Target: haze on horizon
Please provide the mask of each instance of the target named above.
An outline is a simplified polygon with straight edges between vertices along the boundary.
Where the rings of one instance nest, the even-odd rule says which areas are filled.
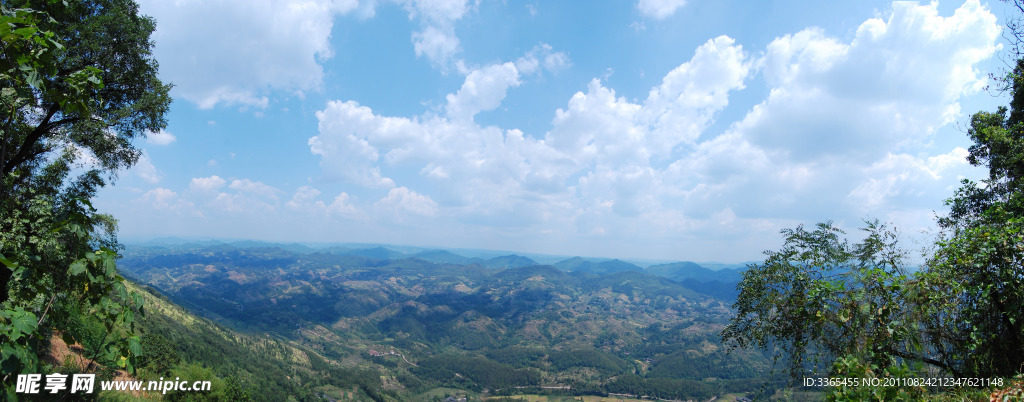
[[[760,259],[762,250],[779,247],[778,229],[833,219],[855,237],[862,218],[895,222],[911,247],[927,243],[927,231],[960,180],[984,175],[966,163],[965,123],[976,110],[993,110],[1006,100],[984,89],[1003,68],[1001,28],[1007,5],[976,0],[932,2],[841,1],[828,3],[654,0],[609,4],[442,1],[308,0],[206,2],[142,0],[141,11],[157,19],[156,50],[163,80],[175,83],[168,128],[143,140],[144,156],[134,168],[102,192],[95,206],[118,217],[123,240],[171,236],[251,239],[284,242],[359,242],[631,259],[740,262]]]

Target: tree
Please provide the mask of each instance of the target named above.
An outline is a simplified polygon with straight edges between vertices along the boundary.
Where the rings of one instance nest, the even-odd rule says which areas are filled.
[[[165,127],[170,86],[159,81],[150,36],[156,25],[151,18],[138,15],[138,6],[131,0],[0,0],[0,39],[4,48],[0,63],[0,264],[0,346],[3,350],[2,371],[7,374],[32,367],[51,323],[75,310],[99,316],[112,333],[118,325],[131,328],[135,306],[141,302],[126,291],[114,263],[117,255],[116,224],[112,217],[97,213],[90,202],[97,190],[116,178],[117,171],[135,164],[141,152],[130,141]],[[128,332],[126,340],[108,351],[120,355],[120,365],[131,368],[130,356],[138,354],[139,340]]]
[[[995,113],[979,112],[972,117],[968,134],[974,142],[969,151],[968,161],[973,165],[988,168],[988,177],[979,184],[966,180],[947,203],[951,208],[950,213],[938,221],[944,231],[935,253],[921,279],[929,294],[927,330],[931,343],[943,357],[962,371],[981,376],[1013,375],[1024,369],[1024,241],[1024,59],[1020,59],[1005,81],[1010,83],[1011,99],[1010,108],[1000,107]]]
[[[722,334],[724,339],[740,346],[778,347],[777,357],[787,357],[794,380],[809,369],[817,373],[830,365],[833,376],[878,371],[907,376],[909,364],[927,364],[948,375],[979,378],[1011,377],[1024,370],[1024,58],[1004,80],[1011,92],[1010,107],[973,114],[968,134],[974,143],[969,149],[968,163],[988,169],[988,177],[979,184],[965,179],[947,203],[951,211],[937,220],[941,231],[934,251],[920,270],[909,272],[902,268],[895,234],[874,223],[868,225],[866,241],[852,248],[838,237],[842,233],[827,223],[810,232],[801,227],[783,231],[785,243],[781,251],[767,253],[766,262],[749,267],[741,283],[736,316]],[[808,364],[806,355],[816,358]]]
[[[898,248],[896,232],[875,221],[869,222],[864,230],[868,234],[863,241],[852,246],[842,237],[844,233],[829,222],[820,223],[811,231],[802,226],[781,231],[786,241],[780,251],[767,251],[765,262],[748,267],[739,286],[740,294],[734,307],[738,312],[722,333],[724,342],[741,347],[754,346],[777,349],[776,360],[785,359],[794,379],[827,372],[838,358],[848,356],[883,369],[898,364],[894,357],[923,361],[940,366],[944,364],[923,355],[919,337],[912,329],[914,317],[907,291],[907,274],[903,261],[906,255]]]
[[[132,139],[163,128],[166,123],[164,116],[170,101],[168,87],[157,79],[157,65],[151,54],[152,43],[148,38],[156,26],[152,19],[138,15],[137,5],[131,0],[71,1],[67,5],[54,1],[23,1],[17,9],[8,0],[2,3],[5,21],[4,56],[0,63],[3,86],[0,144],[0,201],[6,211],[25,210],[31,199],[50,198],[57,218],[65,218],[73,209],[91,216],[79,199],[87,200],[122,168],[129,167],[137,161],[140,152],[131,143]],[[96,163],[77,177],[71,178],[71,167],[87,157]],[[10,272],[0,272],[0,302],[6,300]],[[32,246],[5,239],[0,253],[8,254],[11,247],[28,248]],[[5,231],[14,231],[12,219],[3,219]]]

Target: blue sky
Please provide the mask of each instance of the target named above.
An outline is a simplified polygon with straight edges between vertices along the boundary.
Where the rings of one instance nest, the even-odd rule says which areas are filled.
[[[163,79],[174,83],[168,129],[137,141],[145,153],[142,161],[101,193],[96,206],[119,217],[122,240],[167,236],[229,237],[281,241],[346,241],[489,249],[600,257],[735,261],[759,259],[763,250],[779,247],[778,229],[832,219],[855,235],[862,218],[876,218],[897,224],[909,249],[926,244],[937,212],[962,178],[980,178],[983,172],[966,164],[966,122],[973,111],[994,109],[1006,99],[985,90],[988,74],[1005,68],[1001,25],[1011,9],[999,2],[764,1],[652,0],[600,2],[285,0],[142,0],[141,11],[156,18],[155,51]]]

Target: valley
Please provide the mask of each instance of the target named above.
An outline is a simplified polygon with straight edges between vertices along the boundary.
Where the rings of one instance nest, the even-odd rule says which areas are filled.
[[[124,275],[190,311],[244,334],[288,345],[292,371],[356,370],[367,380],[355,383],[341,374],[323,376],[322,385],[295,384],[299,387],[334,398],[362,396],[374,400],[405,400],[437,394],[439,390],[456,390],[472,397],[527,395],[633,395],[674,400],[705,400],[724,395],[766,392],[770,361],[759,351],[725,349],[718,335],[731,316],[729,293],[741,277],[739,268],[710,270],[693,263],[655,264],[645,268],[624,261],[569,258],[545,266],[526,256],[467,257],[444,250],[395,250],[385,247],[320,247],[247,242],[128,246],[118,266]],[[151,329],[170,339],[175,326],[165,323]],[[243,377],[257,374],[237,368],[221,375]],[[189,348],[185,337],[176,348]],[[218,361],[200,362],[215,367]]]

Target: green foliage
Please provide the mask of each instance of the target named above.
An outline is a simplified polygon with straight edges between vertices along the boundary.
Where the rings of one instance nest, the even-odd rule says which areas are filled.
[[[881,367],[889,366],[892,355],[912,357],[921,351],[920,342],[912,328],[914,323],[909,321],[906,294],[907,277],[902,264],[903,255],[896,245],[897,234],[877,222],[869,222],[865,229],[867,236],[863,242],[851,246],[840,236],[844,233],[827,221],[809,231],[800,226],[782,231],[786,241],[781,250],[765,252],[768,257],[763,264],[755,264],[745,272],[736,304],[737,314],[723,332],[723,339],[741,347],[752,345],[762,348],[773,347],[780,348],[775,358],[784,357],[794,378],[801,377],[809,366],[814,373],[827,370],[835,356],[854,355]]]
[[[77,338],[90,341],[91,354],[112,366],[132,371],[142,346],[134,331],[136,313],[141,311],[140,299],[127,291],[116,269],[117,250],[116,223],[110,216],[97,213],[89,201],[118,169],[133,165],[139,156],[130,139],[163,128],[169,88],[158,80],[149,37],[155,27],[151,19],[138,16],[136,4],[129,0],[24,0],[0,2],[0,39],[4,48],[0,63],[0,264],[0,347],[3,351],[3,389],[11,385],[10,373],[38,370],[38,355],[45,353],[51,329],[69,329],[63,333],[69,344]],[[83,153],[89,153],[98,163],[80,169]],[[89,325],[82,325],[76,314],[92,317]],[[104,331],[102,339],[92,336]]]
[[[922,298],[927,298],[920,308],[926,312],[927,334],[932,344],[943,346],[937,349],[943,360],[951,362],[953,371],[979,376],[1009,376],[1019,372],[1024,361],[1024,270],[1024,218],[1013,217],[1000,224],[989,224],[970,228],[941,241],[927,272],[922,275]]]
[[[606,373],[620,373],[627,369],[629,365],[621,359],[594,349],[574,349],[576,350],[551,351],[547,357],[553,369],[558,370],[565,370],[576,367],[590,367]]]
[[[139,362],[138,366],[149,374],[162,376],[167,375],[169,370],[181,361],[180,355],[173,344],[163,336],[158,333],[151,333],[146,333],[141,336],[141,346],[144,353],[138,358]]]
[[[0,362],[0,369],[5,373],[14,373],[25,367],[36,367],[39,360],[34,351],[39,339],[34,339],[37,327],[37,317],[31,312],[20,307],[16,307],[12,309],[0,311],[0,347],[0,355],[4,356]]]
[[[423,361],[411,371],[419,376],[436,380],[448,386],[479,391],[483,389],[494,389],[521,386],[535,386],[540,384],[540,373],[533,369],[515,369],[509,366],[486,359],[460,356],[443,355],[434,357]]]
[[[1012,377],[1024,367],[1024,164],[1024,58],[1007,78],[1013,97],[1009,110],[1002,106],[996,113],[980,112],[972,116],[968,134],[973,142],[967,159],[972,165],[987,167],[989,175],[980,185],[967,180],[947,202],[951,212],[937,221],[943,232],[921,270],[908,274],[901,267],[902,254],[896,244],[896,235],[875,223],[868,224],[866,240],[852,248],[839,238],[841,232],[826,222],[810,233],[801,227],[783,231],[785,243],[781,251],[767,253],[768,259],[745,272],[736,306],[737,315],[723,333],[723,338],[740,346],[755,345],[764,348],[778,348],[775,356],[787,359],[792,378],[819,374],[830,365],[832,375],[899,377],[924,374],[923,368],[907,364],[927,363],[943,376],[983,378]],[[921,397],[923,390],[865,388],[837,388],[831,396],[840,399],[886,400]]]
[[[436,264],[410,259],[367,264],[332,255],[294,253],[279,248],[192,244],[169,247],[128,247],[120,264],[125,273],[165,291],[168,298],[147,299],[148,314],[142,325],[144,335],[158,333],[175,346],[183,360],[201,362],[223,378],[233,375],[248,380],[254,395],[271,399],[293,395],[298,399],[327,395],[333,398],[356,387],[360,396],[419,401],[438,388],[490,391],[493,396],[521,393],[556,393],[562,395],[604,394],[613,378],[635,373],[647,382],[668,388],[714,380],[713,392],[750,392],[760,388],[769,363],[763,354],[752,350],[726,356],[719,348],[717,330],[731,315],[722,301],[694,292],[678,283],[641,272],[566,274],[546,265],[496,271],[467,265]],[[195,311],[255,333],[269,332],[282,347],[302,349],[298,358],[245,336],[224,333],[199,320],[162,312],[171,299]],[[546,389],[539,386],[571,386],[571,389]],[[356,303],[361,314],[350,314]]]
[[[539,366],[541,361],[547,352],[544,349],[536,347],[513,346],[491,350],[486,353],[487,357],[498,362],[510,365],[517,368],[531,367],[535,367]]]
[[[1024,58],[1006,78],[1013,95],[1009,110],[1003,106],[995,113],[979,112],[973,116],[968,134],[974,142],[967,160],[973,165],[987,167],[989,174],[981,185],[966,180],[947,203],[951,209],[948,215],[940,219],[939,224],[945,231],[922,279],[921,296],[929,300],[920,307],[926,312],[926,334],[943,360],[949,362],[951,371],[980,376],[1011,376],[1019,372],[1024,364],[1024,270],[1024,147]]]
[[[681,380],[662,378],[645,378],[631,374],[627,374],[618,377],[608,383],[606,388],[609,393],[651,397],[667,400],[708,400],[719,394],[719,390],[716,385],[701,381],[689,380]]]
[[[13,272],[5,310],[0,311],[0,333],[7,335],[0,339],[0,347],[5,350],[3,363],[5,372],[12,373],[35,370],[39,361],[35,355],[46,351],[40,349],[49,333],[50,325],[43,325],[48,312],[58,315],[56,323],[68,329],[64,334],[69,343],[81,338],[91,349],[92,357],[130,371],[134,371],[134,357],[140,353],[138,337],[133,335],[136,311],[141,311],[142,302],[137,295],[129,294],[115,268],[116,253],[108,249],[99,249],[73,261],[61,271],[57,268],[48,272],[42,269],[35,269],[7,260],[4,265]],[[80,229],[79,223],[60,222],[50,233],[59,233],[68,229],[72,236],[84,237],[82,243],[87,243],[89,236]],[[69,219],[74,222],[87,221],[90,217],[77,213]],[[43,243],[60,241],[50,238],[40,238],[36,242]],[[27,309],[40,311],[38,315]],[[43,257],[35,261],[46,261]],[[56,256],[58,260],[66,256]]]
[[[193,401],[197,402],[202,401],[230,401],[225,394],[227,387],[225,381],[221,378],[215,375],[210,369],[198,364],[193,363],[191,364],[184,364],[173,368],[166,379],[172,380],[176,382],[181,381],[187,382],[190,385],[197,381],[210,381],[211,385],[209,391],[171,391],[166,393],[165,399],[171,401]]]
[[[62,108],[77,112],[88,112],[87,98],[103,87],[99,69],[93,66],[85,66],[64,74],[59,74],[59,59],[66,51],[54,32],[44,29],[39,25],[57,22],[45,11],[29,8],[12,8],[5,3],[0,11],[0,40],[4,45],[4,58],[0,60],[0,80],[7,84],[0,92],[0,107],[10,116],[16,115],[19,110],[36,105],[45,97],[55,100]],[[51,77],[57,77],[58,82],[48,86]]]

